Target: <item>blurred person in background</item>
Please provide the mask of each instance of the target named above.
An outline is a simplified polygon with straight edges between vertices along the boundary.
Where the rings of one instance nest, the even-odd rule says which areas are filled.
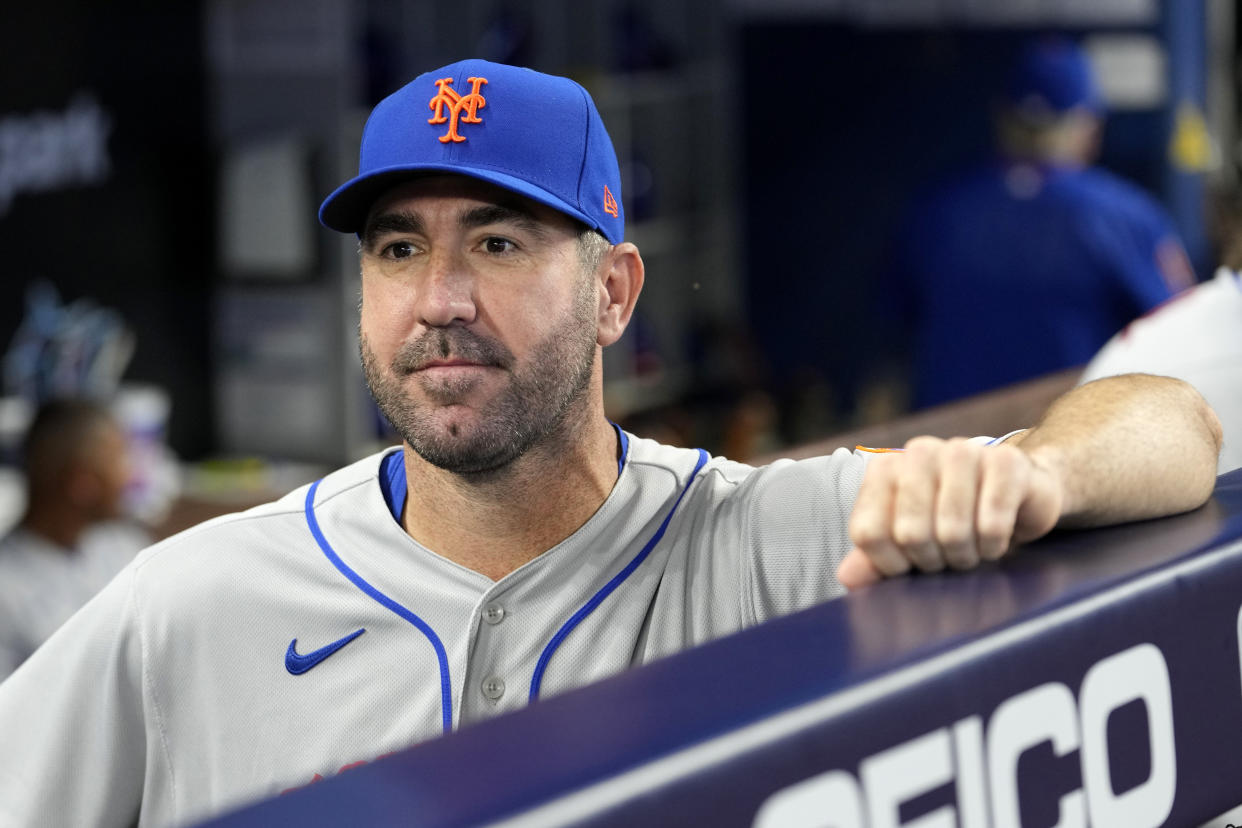
[[[27,489],[27,505],[20,523],[0,541],[0,680],[8,676],[64,622],[115,576],[151,539],[142,529],[121,519],[123,495],[130,472],[125,434],[104,406],[84,399],[66,399],[45,403],[36,414],[22,444],[21,466]]]
[[[1079,384],[1104,377],[1136,372],[1176,377],[1190,383],[1207,399],[1219,416],[1224,430],[1224,440],[1217,468],[1220,474],[1242,467],[1242,275],[1228,268],[1220,268],[1212,279],[1182,293],[1131,324],[1114,336],[1088,364]]]
[[[1085,363],[1116,331],[1196,281],[1189,260],[1165,210],[1144,191],[1107,171],[1090,166],[1097,156],[1103,119],[1102,102],[1087,55],[1070,40],[1051,38],[1032,41],[1018,52],[994,118],[997,156],[916,200],[899,233],[893,276],[897,284],[891,295],[904,327],[912,331],[912,405],[919,409]]]

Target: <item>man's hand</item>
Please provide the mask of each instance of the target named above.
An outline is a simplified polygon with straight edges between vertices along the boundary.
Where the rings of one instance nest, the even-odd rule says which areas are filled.
[[[1222,437],[1221,422],[1194,387],[1173,378],[1134,374],[1097,380],[1073,389],[1054,402],[1035,427],[993,447],[926,437],[909,441],[904,452],[875,457],[864,476],[849,527],[854,547],[838,568],[838,579],[850,589],[915,568],[930,572],[949,567],[962,569],[999,557],[1015,544],[1038,538],[1056,526],[1080,528],[1170,515],[1199,507],[1211,496]]]
[[[906,444],[905,451],[879,455],[868,465],[850,521],[851,550],[838,569],[838,580],[852,589],[917,568],[925,572],[975,567],[981,560],[996,560],[1016,544],[1039,538],[1055,526],[1062,513],[1065,492],[1059,478],[1011,442],[987,447],[959,438],[948,440],[919,436]]]

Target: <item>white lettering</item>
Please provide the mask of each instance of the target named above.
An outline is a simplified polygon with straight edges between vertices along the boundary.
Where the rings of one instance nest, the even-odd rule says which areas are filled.
[[[1176,763],[1170,683],[1166,664],[1159,649],[1148,642],[1099,661],[1086,673],[1080,693],[1083,735],[1081,755],[1083,783],[1088,795],[1088,806],[1092,825],[1158,826],[1163,824],[1173,807],[1176,790]],[[1146,713],[1149,737],[1150,773],[1145,782],[1120,795],[1115,794],[1109,767],[1107,724],[1111,712],[1135,700],[1142,700]]]
[[[999,706],[991,717],[987,737],[993,820],[996,826],[1021,826],[1018,793],[1018,760],[1025,751],[1050,740],[1056,756],[1062,756],[1078,747],[1077,710],[1072,692],[1063,684],[1052,682],[1031,689],[1008,699]],[[1081,791],[1075,791],[1060,798],[1058,828],[1073,828],[1086,825],[1086,810]]]
[[[860,763],[859,774],[865,793],[871,828],[896,828],[901,825],[899,809],[902,803],[952,781],[954,774],[950,739],[947,729],[942,728],[871,756]],[[945,806],[904,825],[914,828],[957,828],[956,813],[952,806]]]
[[[986,786],[986,772],[983,743],[983,725],[980,716],[971,716],[957,722],[953,728],[953,742],[957,774],[956,783],[956,793],[958,804],[960,828],[987,828],[990,824]]]
[[[97,184],[106,180],[112,169],[107,149],[107,138],[111,128],[111,119],[90,94],[80,94],[74,98],[63,113],[38,112],[27,116],[10,116],[0,119],[0,216],[7,211],[14,197],[21,193],[47,192],[70,187]]]
[[[802,781],[775,793],[763,803],[754,820],[754,828],[866,828],[863,815],[862,796],[852,774],[839,770],[833,770]]]
[[[858,779],[845,770],[831,770],[774,793],[761,807],[754,824],[762,828],[894,828],[911,825],[920,828],[1007,828],[1021,826],[1018,773],[1020,758],[1029,750],[1049,742],[1056,757],[1064,757],[1078,749],[1082,773],[1082,787],[1060,796],[1057,828],[1097,825],[1159,826],[1172,811],[1176,790],[1176,761],[1170,679],[1163,655],[1155,645],[1143,643],[1099,661],[1085,673],[1078,701],[1067,685],[1051,681],[1008,698],[995,709],[985,728],[980,716],[970,716],[869,756],[858,764]],[[1108,720],[1113,710],[1140,700],[1147,716],[1151,767],[1147,780],[1120,794],[1114,791],[1108,753]],[[901,805],[953,781],[957,801],[902,824],[900,817]],[[1242,649],[1242,610],[1238,620],[1240,653]]]

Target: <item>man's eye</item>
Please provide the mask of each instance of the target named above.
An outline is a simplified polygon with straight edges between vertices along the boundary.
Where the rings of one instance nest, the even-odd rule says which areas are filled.
[[[415,249],[413,245],[408,242],[402,241],[390,244],[384,247],[382,251],[382,255],[388,258],[397,259],[403,259],[414,255]]]
[[[484,244],[485,250],[489,253],[505,253],[514,251],[517,247],[510,240],[500,237],[490,237],[485,240]]]

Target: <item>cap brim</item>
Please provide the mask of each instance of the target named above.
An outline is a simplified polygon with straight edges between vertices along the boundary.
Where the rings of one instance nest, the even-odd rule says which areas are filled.
[[[437,173],[459,174],[491,183],[561,212],[607,235],[604,229],[582,211],[552,194],[525,181],[504,173],[484,168],[465,167],[459,164],[444,163],[384,168],[354,178],[344,184],[326,198],[319,210],[319,221],[326,227],[339,232],[361,234],[372,206],[384,193],[403,182]]]

